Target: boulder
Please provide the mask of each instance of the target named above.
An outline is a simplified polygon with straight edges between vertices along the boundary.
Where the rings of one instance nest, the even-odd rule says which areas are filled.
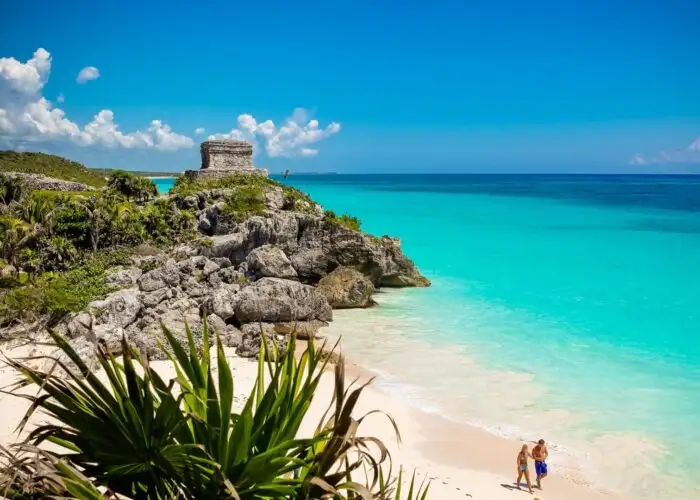
[[[286,354],[288,342],[288,336],[275,333],[274,325],[266,323],[260,323],[256,322],[243,325],[241,329],[242,335],[240,344],[236,349],[236,354],[247,358],[258,357],[261,350],[262,338],[265,338],[267,350],[268,359],[278,359]]]
[[[116,286],[121,288],[124,287],[131,287],[137,284],[137,282],[143,273],[141,269],[137,267],[129,267],[131,268],[119,269],[114,271],[106,275],[105,280],[105,284]]]
[[[171,287],[179,285],[180,279],[180,268],[172,261],[161,267],[154,269],[143,274],[138,280],[138,284],[140,289],[145,292],[151,292],[169,286]]]
[[[215,315],[225,321],[233,317],[235,314],[236,305],[239,299],[241,287],[235,284],[230,285],[223,285],[210,293],[204,302],[202,307],[204,312],[211,315]]]
[[[267,244],[256,248],[249,253],[246,259],[249,269],[253,271],[258,277],[273,277],[287,279],[293,279],[297,278],[297,273],[291,264],[284,252],[276,246]]]
[[[185,347],[188,343],[186,329],[186,324],[190,328],[197,350],[201,354],[202,342],[202,323],[197,307],[184,310],[175,307],[158,316],[155,321],[143,328],[133,327],[127,329],[127,337],[130,342],[152,359],[167,359],[166,355],[158,345],[159,342],[169,350],[167,341],[163,333],[163,326],[167,328],[174,337]],[[181,301],[180,305],[185,304]]]
[[[332,310],[325,297],[312,286],[303,284],[293,281],[276,278],[263,278],[243,288],[242,288],[237,297],[235,308],[235,314],[238,321],[242,323],[259,322],[268,322],[272,323],[315,320],[332,321]]]
[[[162,288],[153,292],[141,293],[139,297],[142,303],[144,308],[153,308],[162,302],[169,299],[173,298],[175,294],[173,289],[169,288]]]
[[[317,289],[325,296],[332,308],[342,309],[349,308],[365,308],[373,305],[372,294],[374,291],[374,286],[368,278],[355,269],[341,266],[337,268],[318,282]]]
[[[186,196],[182,201],[182,208],[188,209],[197,207],[199,203],[199,200],[197,196],[191,195],[190,196]]]
[[[235,262],[233,255],[238,253],[245,244],[247,235],[243,233],[233,233],[231,234],[212,236],[211,239],[212,241],[211,246],[202,248],[201,253],[212,259],[222,257],[228,258],[233,262]]]
[[[124,328],[134,322],[142,308],[142,305],[139,299],[139,291],[135,288],[130,288],[117,291],[110,294],[102,300],[93,301],[89,304],[88,308],[92,313],[95,319],[94,325],[107,324]]]
[[[86,337],[90,335],[91,327],[92,329],[93,319],[92,315],[86,312],[81,312],[68,321],[67,326],[67,333],[70,338]]]
[[[124,337],[125,333],[124,329],[110,324],[105,324],[101,325],[95,325],[87,338],[95,344],[101,345],[105,348],[106,352],[110,352],[116,355],[121,354],[122,348],[122,338]]]
[[[284,195],[283,189],[279,187],[273,187],[273,188],[266,190],[264,195],[267,208],[271,210],[283,210],[287,205],[287,201]]]
[[[303,280],[315,283],[328,273],[329,263],[329,257],[319,248],[306,248],[293,255],[291,259],[291,265],[296,271],[299,277]]]
[[[220,336],[224,336],[226,332],[227,326],[225,322],[222,318],[215,314],[207,315],[207,323],[210,333],[214,334],[218,332]]]
[[[234,348],[239,347],[242,343],[243,333],[239,329],[232,325],[226,325],[226,329],[224,334],[221,337],[222,344],[227,347]]]
[[[84,337],[77,337],[68,341],[68,343],[78,355],[90,371],[96,371],[99,367],[99,357],[97,347],[94,342]],[[68,378],[69,376],[61,366],[61,365],[71,372],[76,375],[80,374],[78,368],[64,351],[56,349],[44,361],[42,369],[46,371],[51,371],[56,376],[63,378]]]
[[[311,321],[289,322],[276,323],[274,326],[275,332],[282,335],[288,335],[295,334],[298,339],[307,340],[317,338],[319,337],[318,333],[321,328],[328,326],[328,323],[324,321],[313,320]]]

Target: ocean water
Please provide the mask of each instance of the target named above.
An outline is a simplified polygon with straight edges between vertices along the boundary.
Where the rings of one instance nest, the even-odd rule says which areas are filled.
[[[629,498],[682,499],[700,498],[700,464],[696,458],[700,437],[700,176],[537,176],[515,175],[409,176],[300,176],[284,181],[307,192],[324,207],[358,216],[367,232],[401,237],[404,250],[434,283],[429,289],[392,290],[378,294],[379,307],[364,311],[336,311],[336,318],[348,318],[330,331],[343,337],[346,354],[380,375],[380,383],[417,406],[512,438],[535,439],[542,437],[553,443],[552,466],[554,473],[588,481],[591,485],[625,493]]]

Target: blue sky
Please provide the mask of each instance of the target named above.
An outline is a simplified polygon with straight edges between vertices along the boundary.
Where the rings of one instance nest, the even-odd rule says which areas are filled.
[[[543,1],[435,2],[340,0],[329,2],[110,2],[2,2],[3,28],[0,41],[0,112],[4,107],[11,123],[0,126],[0,138],[12,147],[57,152],[99,167],[181,170],[198,167],[198,143],[211,134],[234,134],[255,139],[259,153],[255,162],[272,170],[359,172],[553,171],[630,172],[700,172],[700,84],[700,3],[696,0]],[[50,53],[50,70],[46,72],[46,55],[37,59],[43,84],[32,86],[34,74],[20,73],[39,47]],[[79,71],[94,66],[99,77],[77,83]],[[65,112],[56,128],[41,121],[56,119],[56,110]],[[42,115],[27,122],[27,108]],[[113,122],[125,136],[114,140]],[[42,96],[49,102],[37,111],[36,101]],[[113,112],[95,121],[94,116],[104,109]],[[239,115],[250,115],[255,121],[239,122]]]

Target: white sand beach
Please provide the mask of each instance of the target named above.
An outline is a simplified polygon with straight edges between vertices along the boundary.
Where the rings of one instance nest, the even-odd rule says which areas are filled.
[[[392,415],[400,429],[402,440],[400,444],[396,442],[391,424],[382,415],[375,415],[366,420],[361,427],[361,434],[376,436],[382,439],[390,449],[395,467],[400,464],[410,473],[414,468],[418,479],[430,478],[431,484],[429,498],[443,500],[470,498],[477,500],[517,499],[530,497],[525,488],[521,492],[514,488],[515,458],[521,443],[500,438],[479,429],[450,422],[436,415],[423,413],[386,394],[371,384],[363,394],[357,407],[358,415],[374,409],[380,409]],[[596,491],[574,478],[560,478],[554,469],[544,484],[544,491],[535,490],[534,498],[553,500],[616,500],[617,496]],[[0,397],[0,444],[6,446],[20,439],[15,430],[27,407],[26,401],[3,393]],[[234,376],[237,398],[241,402],[249,392],[256,377],[256,362],[235,356],[230,349],[228,353]],[[333,379],[332,373],[328,372],[323,377],[315,400],[307,416],[302,433],[311,433],[332,397]],[[4,356],[17,357],[37,354],[37,349],[30,344],[19,345],[5,344],[0,349]],[[3,363],[0,369],[0,386],[5,387],[17,380],[14,372]],[[175,373],[172,366],[167,360],[151,363],[162,375],[173,378]],[[348,362],[347,379],[367,380],[367,374]]]

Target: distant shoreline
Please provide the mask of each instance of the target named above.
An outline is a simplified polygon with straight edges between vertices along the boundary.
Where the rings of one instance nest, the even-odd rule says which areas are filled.
[[[147,178],[152,180],[161,179],[174,179],[178,177],[174,175],[166,175],[164,176],[144,176]]]

